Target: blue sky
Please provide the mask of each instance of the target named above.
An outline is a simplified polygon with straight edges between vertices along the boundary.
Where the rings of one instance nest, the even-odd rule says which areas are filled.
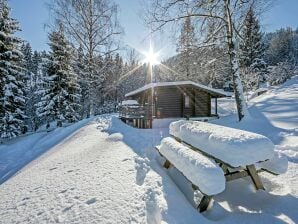
[[[51,19],[47,9],[46,2],[49,0],[10,0],[10,5],[12,9],[12,16],[20,22],[22,30],[23,31],[17,34],[24,39],[29,41],[33,48],[33,49],[40,50],[47,49],[47,30],[45,26]],[[144,26],[138,14],[140,7],[139,0],[114,0],[120,5],[120,22],[125,31],[123,38],[123,42],[140,49],[147,47],[148,43],[144,43],[144,38],[148,35],[148,31]],[[298,0],[276,0],[274,6],[267,12],[263,15],[262,22],[263,27],[266,32],[273,31],[279,28],[290,26],[296,28],[298,27]],[[159,47],[166,45],[167,51],[170,52],[173,47],[167,39],[165,40],[158,40]]]

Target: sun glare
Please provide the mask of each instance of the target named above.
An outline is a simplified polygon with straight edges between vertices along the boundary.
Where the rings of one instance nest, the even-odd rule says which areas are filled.
[[[148,63],[152,65],[156,65],[160,64],[160,63],[158,59],[159,56],[159,52],[154,52],[153,47],[150,45],[149,51],[144,53],[145,57],[144,62],[147,63]]]

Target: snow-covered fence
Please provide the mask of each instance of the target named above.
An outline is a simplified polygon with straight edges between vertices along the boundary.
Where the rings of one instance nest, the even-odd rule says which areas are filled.
[[[225,189],[225,181],[230,181],[249,176],[257,190],[261,189],[265,190],[258,173],[264,171],[277,175],[286,172],[287,168],[287,160],[274,153],[274,146],[272,142],[264,136],[254,133],[198,121],[177,121],[170,124],[170,137],[163,139],[160,146],[156,147],[159,152],[166,160],[164,167],[168,169],[171,164],[176,168],[204,195],[198,207],[201,212],[206,210],[211,200],[212,196],[221,192]]]

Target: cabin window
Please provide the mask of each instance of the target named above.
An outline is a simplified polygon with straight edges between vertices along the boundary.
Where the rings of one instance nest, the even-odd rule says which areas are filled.
[[[190,96],[188,94],[184,94],[184,107],[186,108],[190,108]]]

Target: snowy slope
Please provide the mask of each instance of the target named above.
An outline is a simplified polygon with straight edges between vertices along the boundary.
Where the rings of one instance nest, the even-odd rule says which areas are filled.
[[[289,156],[290,160],[298,161],[298,83],[298,76],[296,76],[280,86],[274,87],[266,93],[249,101],[249,111],[251,117],[239,123],[236,116],[227,116],[213,122],[220,124],[254,132],[264,135],[270,139],[280,149]],[[220,105],[220,110],[226,112],[232,107],[231,103],[227,105],[225,100],[224,103]]]
[[[51,148],[80,128],[88,123],[91,119],[86,119],[72,125],[65,127],[58,128],[52,131],[48,132],[46,130],[35,133],[29,136],[24,136],[17,139],[4,144],[0,144],[0,184],[4,182],[18,171],[27,164]]]

